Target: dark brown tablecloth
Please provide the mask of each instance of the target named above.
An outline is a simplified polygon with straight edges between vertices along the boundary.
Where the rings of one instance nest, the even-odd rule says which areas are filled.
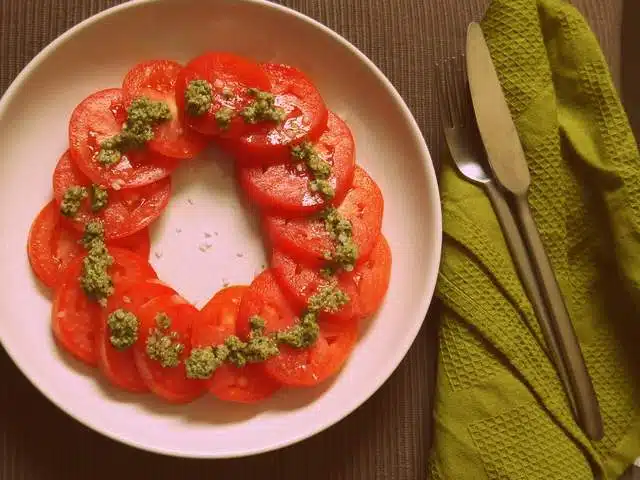
[[[83,427],[54,407],[24,378],[1,349],[0,356],[0,480],[27,479],[97,479],[128,478],[303,479],[420,480],[426,478],[426,461],[430,438],[431,394],[437,313],[434,306],[423,329],[407,357],[392,377],[371,400],[342,422],[316,437],[281,451],[245,459],[222,461],[190,461],[162,457],[138,451],[113,442]],[[441,146],[435,101],[433,65],[438,59],[462,52],[464,28],[469,21],[480,18],[489,0],[280,0],[284,4],[318,19],[344,36],[367,54],[391,79],[411,108],[437,161]],[[21,68],[49,42],[76,23],[101,10],[122,2],[116,0],[0,0],[0,93],[4,92]],[[639,75],[640,41],[638,34],[640,0],[627,0],[622,40],[623,0],[574,0],[575,4],[585,13],[601,42],[616,81],[627,89],[623,93],[628,110],[636,122],[640,119]],[[625,62],[620,62],[623,50]]]

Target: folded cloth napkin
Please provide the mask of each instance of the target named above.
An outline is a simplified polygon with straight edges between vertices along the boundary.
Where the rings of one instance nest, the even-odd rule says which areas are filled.
[[[482,25],[525,151],[532,178],[530,203],[548,254],[552,262],[592,378],[603,415],[605,438],[592,443],[576,425],[530,304],[519,281],[495,215],[483,191],[459,177],[450,165],[445,165],[441,179],[444,237],[443,258],[437,292],[444,305],[440,335],[439,362],[434,417],[434,443],[429,464],[432,479],[617,479],[640,453],[640,218],[640,154],[598,44],[579,12],[563,0],[493,0]]]

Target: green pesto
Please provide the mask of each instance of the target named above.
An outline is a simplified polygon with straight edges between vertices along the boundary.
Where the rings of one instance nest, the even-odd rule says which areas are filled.
[[[336,313],[345,305],[350,301],[349,296],[338,288],[337,282],[333,281],[320,286],[317,290],[315,294],[310,297],[307,306],[308,311],[312,313],[326,312],[329,313]]]
[[[201,116],[208,112],[211,108],[213,96],[211,84],[204,80],[199,79],[190,81],[185,91],[185,103],[187,112],[193,116]]]
[[[262,91],[255,88],[250,88],[247,93],[255,99],[240,112],[246,123],[253,124],[261,122],[270,121],[280,123],[284,120],[286,114],[283,109],[275,105],[275,96],[271,93]]]
[[[309,183],[309,187],[310,191],[320,193],[326,199],[331,199],[335,197],[335,191],[329,180],[332,172],[331,164],[322,158],[315,147],[311,142],[304,142],[291,148],[291,154],[294,159],[305,164],[308,170],[311,174],[313,178]]]
[[[100,147],[101,149],[98,155],[98,162],[104,165],[111,165],[120,161],[121,155],[125,151],[142,147],[154,137],[153,126],[171,119],[172,118],[170,110],[166,102],[149,100],[147,97],[139,97],[133,100],[127,111],[127,120],[123,126],[121,132],[101,142]]]
[[[335,190],[331,184],[329,180],[321,179],[316,179],[309,182],[309,191],[320,193],[325,199],[333,199],[335,196]]]
[[[204,380],[210,378],[216,369],[224,363],[228,355],[228,349],[224,346],[192,348],[190,355],[185,362],[186,373],[188,378]]]
[[[256,332],[262,334],[263,331],[265,327],[265,320],[261,317],[257,315],[252,315],[249,319],[250,328],[252,332]]]
[[[81,275],[79,281],[82,289],[88,297],[100,303],[104,306],[107,298],[112,294],[114,289],[112,279],[108,272],[109,267],[113,264],[113,258],[109,253],[104,240],[104,227],[101,221],[97,220],[91,220],[85,227],[85,231],[81,242],[87,250],[87,254],[83,259]]]
[[[171,325],[171,321],[167,314],[163,312],[159,312],[155,317],[156,327],[150,330],[146,343],[146,352],[148,357],[153,360],[157,361],[165,368],[176,368],[180,363],[180,356],[184,349],[184,345],[178,341],[178,334],[174,331],[169,331]]]
[[[74,218],[77,214],[81,206],[82,201],[88,196],[88,192],[85,186],[71,186],[64,192],[60,208],[61,214],[70,218]]]
[[[276,336],[276,340],[278,343],[287,345],[296,348],[307,348],[313,345],[317,340],[320,332],[318,323],[317,322],[317,313],[308,311],[301,316],[299,322],[285,330],[277,333]]]
[[[216,122],[218,126],[221,130],[225,130],[229,128],[231,122],[235,114],[234,110],[230,108],[226,107],[222,107],[216,112],[215,116]]]
[[[107,323],[110,333],[110,342],[117,350],[124,350],[134,345],[138,339],[139,321],[135,314],[129,311],[122,309],[118,309],[109,314],[107,319]]]
[[[358,256],[358,249],[352,237],[352,226],[350,221],[343,217],[335,207],[328,207],[321,215],[324,220],[325,228],[335,241],[336,245],[335,252],[325,252],[325,259],[337,265],[341,268],[347,271],[352,271]]]
[[[92,184],[91,189],[91,207],[93,212],[97,212],[101,210],[107,206],[108,202],[108,191],[100,185]]]

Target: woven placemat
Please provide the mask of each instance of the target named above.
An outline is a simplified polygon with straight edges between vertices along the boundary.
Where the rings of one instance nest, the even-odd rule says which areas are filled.
[[[419,480],[426,478],[426,458],[430,442],[431,390],[433,382],[437,306],[434,305],[417,340],[398,370],[373,398],[342,422],[309,440],[280,451],[249,458],[225,461],[191,461],[162,457],[135,450],[113,442],[85,428],[54,407],[22,375],[1,349],[0,358],[0,480],[55,479],[144,479],[206,478],[225,479],[308,479]],[[283,0],[279,2],[309,15],[336,30],[368,55],[394,83],[417,118],[436,162],[441,148],[432,67],[437,60],[462,52],[465,24],[480,17],[489,0]],[[4,92],[19,70],[51,40],[78,22],[103,9],[122,2],[116,0],[0,0],[0,93]],[[620,70],[620,24],[622,17],[622,0],[575,0],[587,16],[600,39],[616,79]],[[633,54],[630,47],[625,57],[636,63],[638,48]],[[628,77],[639,70],[623,70]]]

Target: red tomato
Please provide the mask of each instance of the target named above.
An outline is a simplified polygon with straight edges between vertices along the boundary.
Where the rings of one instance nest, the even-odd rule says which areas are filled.
[[[117,185],[124,189],[138,187],[152,183],[168,176],[179,164],[178,160],[162,156],[147,149],[133,150],[126,152],[118,163],[110,166],[103,166],[97,160],[100,143],[120,132],[127,116],[121,89],[107,89],[95,93],[85,99],[76,107],[71,116],[69,128],[70,153],[76,164],[94,183],[108,186]]]
[[[280,287],[285,293],[299,308],[303,309],[308,305],[310,297],[317,293],[318,289],[328,283],[321,273],[322,263],[312,266],[303,265],[296,262],[290,257],[278,250],[273,250],[271,260],[271,266],[275,277]],[[346,294],[350,300],[340,311],[334,314],[323,313],[321,318],[343,321],[348,321],[361,318],[358,292],[353,279],[342,275],[337,278],[338,288]]]
[[[132,284],[128,287],[119,289],[109,298],[107,307],[102,309],[97,331],[96,346],[98,354],[98,367],[113,385],[131,392],[146,392],[148,389],[137,369],[134,358],[133,349],[119,350],[113,347],[110,340],[110,332],[107,322],[109,314],[118,309],[124,309],[138,316],[140,308],[143,304],[158,296],[175,294],[174,290],[156,279],[152,279]]]
[[[37,277],[46,285],[51,288],[56,288],[61,283],[64,272],[71,262],[86,252],[80,242],[82,234],[68,225],[61,216],[57,203],[52,201],[43,208],[34,221],[29,232],[28,247],[28,254],[31,266]],[[150,244],[148,228],[128,237],[108,242],[108,246],[127,249],[145,258],[149,257]]]
[[[361,167],[356,167],[353,186],[347,193],[338,210],[345,218],[351,221],[354,241],[358,247],[359,256],[357,261],[361,262],[367,259],[373,248],[380,233],[384,204],[381,192],[374,180]],[[313,264],[323,259],[325,252],[333,252],[335,248],[334,240],[326,230],[322,219],[313,217],[288,218],[277,216],[267,216],[263,218],[265,230],[274,247],[286,253],[297,261]]]
[[[209,135],[219,135],[229,138],[237,138],[245,132],[253,129],[253,125],[249,125],[239,116],[235,115],[227,129],[220,129],[215,117],[216,113],[222,108],[229,108],[237,112],[245,108],[253,99],[248,93],[248,88],[256,88],[263,91],[269,91],[271,86],[268,78],[258,64],[234,54],[223,52],[208,52],[191,60],[178,77],[176,84],[176,100],[180,111],[184,112],[186,123],[196,131]],[[185,93],[189,83],[194,80],[205,80],[212,86],[213,100],[210,110],[202,116],[194,116],[185,111]]]
[[[55,338],[66,350],[80,360],[90,365],[97,365],[96,333],[101,312],[101,308],[98,303],[88,298],[83,291],[78,280],[82,270],[82,258],[78,258],[68,267],[61,284],[55,295],[52,312],[52,327]],[[146,260],[126,250],[114,248],[109,251],[115,262],[108,270],[116,287],[125,279],[130,282],[156,277],[155,272]]]
[[[139,339],[134,349],[134,357],[139,372],[145,383],[151,391],[160,397],[172,403],[186,403],[192,401],[201,396],[205,389],[205,384],[200,381],[187,379],[184,362],[190,353],[192,327],[199,314],[198,310],[177,294],[156,297],[143,305],[139,310],[140,332]],[[186,346],[180,356],[180,364],[175,367],[164,367],[157,361],[150,358],[146,352],[146,343],[151,331],[156,327],[156,315],[160,312],[166,313],[171,319],[171,331],[177,333],[177,340]]]
[[[263,209],[285,216],[303,215],[318,211],[326,205],[326,200],[318,193],[311,192],[309,188],[310,176],[307,168],[298,169],[300,165],[290,160],[287,163],[265,167],[240,167],[240,182],[249,197]],[[335,195],[331,203],[337,206],[343,200],[347,191],[352,184],[355,166],[355,144],[349,127],[336,115],[330,112],[328,117],[327,128],[314,145],[322,158],[332,166],[332,174],[329,180],[334,189]]]
[[[342,322],[320,321],[320,337],[313,346],[305,349],[297,349],[281,345],[279,355],[268,360],[263,364],[267,374],[280,383],[292,386],[311,386],[322,382],[337,372],[347,359],[357,339],[358,334],[357,322]],[[294,325],[298,318],[279,287],[271,270],[267,270],[255,278],[242,300],[238,317],[238,331],[241,336],[249,333],[249,319],[254,315],[260,315],[265,321],[265,332],[270,334]]]
[[[207,382],[209,391],[219,399],[241,403],[253,403],[267,398],[280,388],[280,384],[266,375],[262,365],[256,364],[250,364],[240,368],[225,364],[217,369],[211,379]],[[208,346],[222,344],[227,337],[236,333],[236,322],[241,300],[248,287],[244,286],[232,286],[219,291],[208,303],[201,312],[199,320],[194,325],[192,340],[192,346]]]
[[[100,218],[104,223],[106,239],[117,239],[129,236],[145,228],[158,218],[169,202],[171,187],[170,178],[165,178],[153,183],[136,189],[118,190],[109,190],[109,198],[108,205],[101,211],[96,214],[91,211],[90,204],[90,199],[85,200],[74,221],[68,222],[82,232],[86,223],[95,218]],[[73,163],[68,152],[65,152],[60,159],[54,172],[53,181],[53,188],[56,201],[60,203],[66,190],[72,186],[82,186],[89,187],[92,183]]]
[[[278,107],[284,109],[287,115],[285,121],[278,125],[271,123],[260,124],[258,129],[244,135],[236,142],[228,147],[237,154],[238,160],[245,165],[261,165],[287,163],[290,157],[290,146],[304,140],[316,141],[327,126],[328,111],[318,90],[307,76],[295,68],[290,66],[278,64],[261,64],[271,83],[271,92],[276,96],[275,103]]]
[[[356,267],[354,271],[345,275],[351,277],[357,286],[359,302],[362,316],[367,317],[373,315],[380,307],[383,301],[389,285],[392,261],[391,251],[385,237],[381,233],[368,259]]]
[[[154,127],[154,138],[146,144],[150,150],[172,158],[183,159],[192,158],[203,150],[208,142],[207,138],[187,127],[183,113],[183,109],[178,109],[176,102],[176,81],[183,68],[179,63],[168,60],[152,60],[137,64],[126,74],[122,87],[125,107],[127,108],[135,98],[143,96],[155,101],[164,101],[168,106],[172,115],[171,120],[159,124]]]

